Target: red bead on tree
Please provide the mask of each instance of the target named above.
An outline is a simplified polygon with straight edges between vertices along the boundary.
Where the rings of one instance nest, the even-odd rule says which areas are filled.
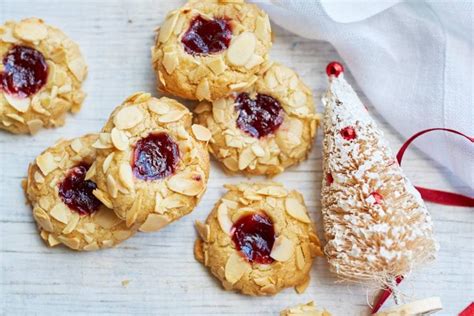
[[[349,141],[355,139],[357,135],[356,136],[356,132],[354,128],[350,126],[343,128],[340,132],[341,135],[344,139]]]
[[[375,200],[374,204],[381,204],[383,200],[383,196],[379,193],[375,191],[371,193],[370,196],[372,196]]]
[[[344,68],[342,64],[336,61],[333,61],[328,64],[326,68],[326,72],[329,77],[332,76],[338,77],[340,74],[344,72]]]

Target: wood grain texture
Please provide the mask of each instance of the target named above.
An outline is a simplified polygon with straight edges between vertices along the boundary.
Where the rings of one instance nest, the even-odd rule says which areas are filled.
[[[335,276],[329,273],[324,259],[320,258],[313,267],[311,286],[300,296],[290,288],[274,297],[252,298],[225,291],[193,257],[192,248],[195,237],[194,220],[203,220],[223,191],[222,184],[247,180],[242,177],[229,177],[213,162],[209,187],[200,206],[190,215],[156,234],[140,234],[114,249],[90,253],[76,253],[63,248],[47,248],[39,238],[29,209],[26,205],[20,183],[26,172],[28,164],[45,148],[61,137],[68,138],[99,130],[113,108],[127,96],[139,89],[155,93],[153,75],[150,65],[150,52],[154,28],[163,21],[166,12],[178,6],[182,1],[168,0],[125,1],[57,0],[0,0],[0,21],[35,16],[61,28],[80,45],[89,65],[89,76],[85,86],[88,96],[80,113],[68,117],[65,127],[41,132],[35,136],[15,136],[0,131],[0,315],[126,314],[195,315],[274,315],[287,306],[312,300],[332,311],[334,315],[367,315],[367,297],[371,298],[375,291],[361,286],[338,284]],[[428,204],[434,220],[436,234],[441,246],[438,260],[430,266],[415,272],[404,283],[402,288],[408,300],[439,295],[446,308],[440,315],[455,315],[474,299],[474,219],[471,209]],[[271,56],[296,70],[312,89],[320,107],[319,98],[326,86],[324,68],[328,61],[340,59],[331,44],[302,39],[274,26],[277,35]],[[308,160],[275,178],[287,186],[302,192],[321,237],[320,208],[321,159],[321,134],[317,140]],[[403,162],[405,171],[415,184],[473,194],[468,189],[424,155],[412,149]],[[377,113],[375,108],[359,92],[381,126],[394,150],[399,148],[403,140]],[[122,286],[121,280],[131,280],[127,287]],[[348,80],[356,86],[349,73]]]

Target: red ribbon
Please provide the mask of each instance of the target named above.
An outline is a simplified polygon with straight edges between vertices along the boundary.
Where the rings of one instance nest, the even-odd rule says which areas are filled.
[[[423,199],[432,202],[445,205],[474,207],[474,198],[454,193],[439,190],[431,189],[415,186],[415,187],[420,193]],[[397,160],[400,165],[404,154],[409,145],[417,138],[422,135],[432,131],[445,131],[459,135],[467,139],[472,143],[474,143],[474,137],[470,137],[456,130],[444,128],[431,128],[418,132],[408,139],[402,146],[396,156]],[[384,288],[379,295],[372,309],[372,314],[377,313],[387,299],[391,296],[392,292],[391,288]],[[396,281],[397,286],[403,279],[403,276],[397,276]]]

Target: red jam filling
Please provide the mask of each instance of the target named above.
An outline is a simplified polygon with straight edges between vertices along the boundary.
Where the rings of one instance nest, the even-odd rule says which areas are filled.
[[[154,180],[164,178],[174,173],[180,157],[178,144],[166,133],[153,133],[144,138],[140,139],[135,145],[132,169],[136,177],[143,180]]]
[[[46,83],[48,75],[48,66],[42,53],[33,48],[25,46],[13,46],[4,56],[3,61],[4,71],[0,75],[0,89],[9,94],[22,98],[28,97],[39,91]]]
[[[350,126],[343,128],[340,132],[341,135],[344,139],[349,141],[355,139],[357,135],[356,136],[356,132],[354,128]]]
[[[269,264],[274,261],[270,256],[271,251],[275,240],[275,233],[272,220],[265,214],[261,213],[254,213],[248,215],[242,216],[233,226],[231,231],[232,239],[236,247],[241,253],[250,263]]]
[[[283,123],[282,108],[279,102],[274,98],[268,95],[262,94],[257,94],[256,99],[251,99],[248,93],[240,93],[235,100],[236,104],[236,110],[239,114],[236,122],[238,127],[245,132],[256,138],[260,138],[274,133],[280,126]]]
[[[222,18],[207,20],[199,15],[191,21],[189,28],[183,36],[181,41],[183,44],[186,52],[191,55],[202,54],[206,55],[220,52],[228,48],[232,37],[232,32],[229,20]]]
[[[93,195],[93,191],[97,188],[96,184],[90,180],[85,180],[86,173],[90,166],[86,164],[80,164],[70,169],[65,178],[59,185],[59,195],[61,199],[71,210],[75,211],[81,215],[89,215],[98,210],[98,209],[102,203]]]

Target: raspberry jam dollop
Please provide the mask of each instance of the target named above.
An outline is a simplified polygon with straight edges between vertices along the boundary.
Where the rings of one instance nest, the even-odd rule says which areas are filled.
[[[229,20],[224,18],[220,18],[209,20],[204,19],[203,17],[199,15],[192,20],[188,29],[183,36],[181,41],[183,44],[186,52],[191,55],[202,54],[211,54],[220,52],[228,48],[232,37],[232,32]]]
[[[97,188],[96,184],[90,180],[85,180],[86,173],[90,166],[86,164],[79,164],[69,170],[64,180],[59,185],[59,195],[61,199],[71,210],[75,211],[81,215],[88,215],[98,210],[101,204],[101,202],[93,195],[93,191]]]
[[[275,240],[275,233],[272,220],[265,214],[261,213],[253,213],[241,217],[233,226],[231,231],[232,239],[236,247],[250,263],[269,264],[274,261],[270,256],[271,251]]]
[[[236,104],[236,110],[239,114],[236,123],[240,129],[254,137],[259,138],[266,136],[275,132],[279,128],[283,121],[282,108],[279,102],[274,98],[268,95],[262,94],[257,94],[256,99],[251,99],[248,93],[240,93],[235,100]]]
[[[0,89],[9,94],[22,98],[29,97],[37,92],[46,84],[48,75],[48,66],[42,53],[35,49],[30,47],[17,45],[19,46],[13,46],[4,56],[3,61],[4,71],[0,75]]]
[[[153,133],[144,138],[140,139],[136,144],[134,151],[134,156],[132,168],[135,176],[140,179],[145,180],[154,180],[164,178],[174,173],[180,157],[179,152],[179,148],[176,142],[166,133]]]

